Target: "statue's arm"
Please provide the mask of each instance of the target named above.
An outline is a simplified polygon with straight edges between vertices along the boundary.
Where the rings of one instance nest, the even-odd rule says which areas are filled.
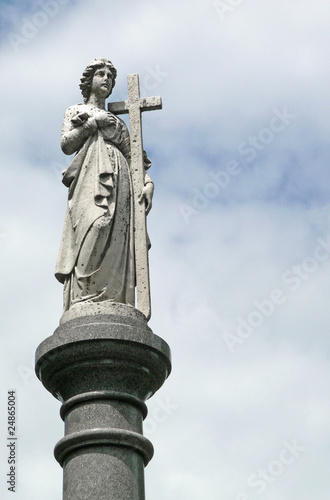
[[[141,204],[143,199],[145,202],[146,210],[146,214],[148,214],[152,207],[152,201],[154,190],[154,184],[150,176],[146,171],[150,168],[151,162],[147,155],[145,151],[143,151],[144,171],[145,172],[144,179],[144,186],[139,198],[139,201]],[[130,161],[131,154],[130,145],[130,139],[128,129],[124,121],[119,118],[119,119],[122,124],[122,133],[120,149],[123,154],[129,163]]]
[[[87,138],[97,130],[97,124],[95,118],[87,115],[87,113],[79,113],[79,109],[77,106],[73,106],[67,110],[64,117],[61,138],[61,146],[62,150],[65,154],[70,155],[80,150]]]

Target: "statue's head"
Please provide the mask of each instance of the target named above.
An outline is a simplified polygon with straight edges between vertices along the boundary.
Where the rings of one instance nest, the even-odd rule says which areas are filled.
[[[80,87],[82,94],[84,98],[84,102],[88,102],[87,101],[90,95],[92,83],[93,78],[96,70],[100,68],[105,67],[109,68],[112,74],[113,79],[112,83],[112,87],[107,97],[111,94],[113,89],[115,85],[115,81],[117,74],[117,70],[110,61],[104,58],[96,58],[86,67],[84,71],[80,80]]]

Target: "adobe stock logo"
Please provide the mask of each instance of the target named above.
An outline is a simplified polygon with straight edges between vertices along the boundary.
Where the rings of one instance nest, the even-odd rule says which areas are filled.
[[[172,416],[175,411],[179,409],[179,405],[171,401],[169,397],[164,400],[158,398],[156,401],[156,405],[153,409],[150,414],[147,418],[144,423],[144,430],[149,436],[153,434],[156,430],[159,425],[165,422]]]
[[[273,115],[269,122],[268,127],[265,127],[260,130],[256,136],[249,136],[247,141],[241,142],[238,147],[238,151],[240,155],[245,156],[248,163],[253,161],[257,156],[258,152],[264,151],[267,146],[273,142],[276,135],[284,131],[296,117],[296,115],[289,113],[285,107],[281,110],[275,109],[273,111]]]
[[[320,266],[330,262],[330,234],[326,239],[320,238],[316,240],[317,244],[314,249],[313,254],[308,256],[298,265],[294,265],[281,274],[281,281],[284,287],[272,289],[267,296],[260,300],[253,300],[253,308],[244,318],[240,316],[236,319],[237,326],[235,332],[224,332],[222,336],[225,343],[230,353],[235,352],[236,348],[242,344],[254,334],[256,330],[263,325],[264,321],[277,312],[279,307],[286,303],[292,294],[298,291],[303,285],[307,281],[320,269]]]
[[[141,95],[149,91],[157,89],[160,84],[169,76],[169,72],[162,71],[159,65],[156,65],[154,68],[150,66],[146,66],[146,72],[143,76],[141,80]]]
[[[192,188],[193,195],[191,204],[179,204],[178,208],[185,222],[189,223],[192,216],[198,215],[202,211],[208,207],[211,201],[219,197],[223,191],[230,185],[234,178],[236,178],[245,170],[237,160],[230,160],[223,169],[216,171],[212,171],[208,172],[209,179],[202,188]],[[268,122],[266,127],[261,128],[255,135],[250,135],[247,140],[243,141],[238,145],[237,150],[238,154],[243,157],[246,163],[251,163],[263,151],[272,143],[279,134],[283,133],[296,117],[296,115],[288,112],[286,106],[281,109],[274,108],[273,114]]]
[[[307,448],[298,444],[296,440],[293,440],[293,442],[283,441],[282,444],[283,447],[276,459],[268,463],[267,466],[259,468],[259,469],[249,476],[247,483],[250,490],[237,494],[234,500],[251,500],[257,495],[262,495],[272,483],[285,472],[286,468],[294,463],[302,454]]]
[[[40,30],[48,24],[50,19],[54,18],[59,13],[61,6],[68,4],[71,0],[40,0],[36,3],[41,8],[28,17],[23,17],[20,33],[9,32],[8,39],[14,51],[19,52],[22,46],[24,46],[29,43],[29,41],[37,36]]]
[[[228,13],[232,13],[238,7],[243,3],[243,0],[227,0],[219,1],[221,0],[216,0],[212,2],[212,4],[219,18],[223,21],[225,17]]]

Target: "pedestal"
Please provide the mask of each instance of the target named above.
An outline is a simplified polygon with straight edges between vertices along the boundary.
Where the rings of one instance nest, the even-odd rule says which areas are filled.
[[[124,305],[114,305],[109,315],[100,309],[88,309],[85,316],[67,316],[57,330],[38,347],[36,355],[36,374],[47,390],[63,403],[60,413],[65,423],[65,436],[55,445],[55,457],[63,468],[64,479],[63,500],[144,500],[144,468],[153,456],[153,448],[151,442],[143,436],[142,423],[147,414],[145,401],[161,387],[171,370],[169,346],[149,328],[145,317],[134,308]]]

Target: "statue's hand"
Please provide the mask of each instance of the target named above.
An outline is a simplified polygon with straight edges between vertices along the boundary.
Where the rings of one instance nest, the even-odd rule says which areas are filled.
[[[89,117],[88,113],[84,112],[78,114],[71,119],[71,121],[75,128],[76,127],[81,126],[87,121]]]
[[[100,128],[104,127],[108,127],[112,125],[115,126],[117,125],[117,121],[114,115],[112,115],[112,114],[102,110],[94,115],[96,122]]]
[[[147,216],[152,207],[152,201],[154,190],[154,186],[152,182],[148,182],[144,187],[140,196],[139,197],[138,202],[141,203],[145,200],[146,214]]]

